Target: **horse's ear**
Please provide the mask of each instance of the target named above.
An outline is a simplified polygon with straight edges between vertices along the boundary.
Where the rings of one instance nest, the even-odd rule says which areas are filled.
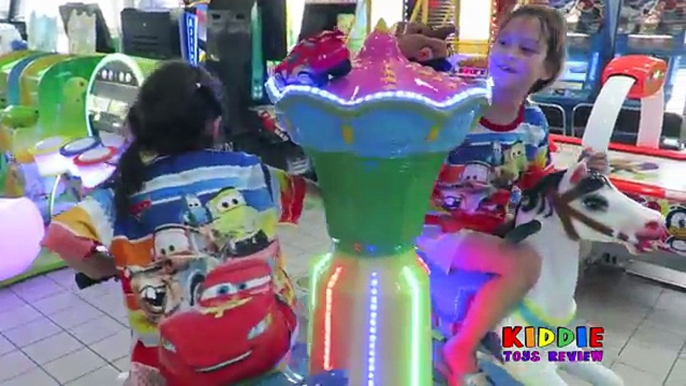
[[[586,164],[584,161],[580,161],[574,168],[571,172],[572,172],[572,174],[570,178],[570,182],[573,186],[574,185],[578,184],[582,179],[586,177],[588,173],[588,169]]]

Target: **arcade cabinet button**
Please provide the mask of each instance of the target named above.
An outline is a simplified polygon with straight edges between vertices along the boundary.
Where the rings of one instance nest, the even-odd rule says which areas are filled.
[[[81,154],[75,158],[74,163],[77,166],[84,167],[91,166],[103,163],[108,161],[116,155],[117,151],[115,147],[108,146],[106,147],[95,148]]]
[[[46,155],[51,153],[58,152],[65,143],[66,139],[60,136],[51,137],[37,143],[30,151],[34,156]]]
[[[60,152],[61,155],[69,158],[77,156],[88,151],[96,148],[102,145],[99,139],[92,137],[83,138],[77,139],[68,143],[61,147]]]

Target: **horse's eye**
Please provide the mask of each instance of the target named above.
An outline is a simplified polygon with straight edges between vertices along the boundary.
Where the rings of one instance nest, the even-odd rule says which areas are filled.
[[[590,211],[607,211],[609,205],[607,200],[604,197],[596,195],[590,195],[583,198],[582,203],[584,207]]]

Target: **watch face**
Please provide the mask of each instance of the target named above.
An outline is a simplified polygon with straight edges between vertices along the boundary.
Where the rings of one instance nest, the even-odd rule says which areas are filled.
[[[93,249],[94,252],[100,254],[109,255],[109,252],[107,248],[101,245],[96,245]]]

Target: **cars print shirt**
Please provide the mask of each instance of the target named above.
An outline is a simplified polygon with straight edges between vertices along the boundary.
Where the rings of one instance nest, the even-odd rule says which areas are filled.
[[[281,252],[276,234],[278,223],[296,223],[301,213],[305,192],[305,180],[264,166],[256,157],[242,153],[208,150],[171,157],[157,158],[148,165],[147,179],[141,191],[132,197],[128,215],[115,221],[112,190],[96,190],[76,207],[55,218],[54,224],[81,238],[89,238],[107,247],[114,258],[119,271],[129,315],[129,321],[138,345],[154,349],[159,343],[158,325],[164,320],[190,309],[203,309],[203,301],[216,305],[218,298],[246,290],[251,285],[263,284],[259,278],[246,277],[235,283],[223,283],[221,275],[235,281],[236,274],[217,268],[231,261],[259,260],[269,262],[272,288],[281,301],[295,307],[293,288],[283,268]]]
[[[440,225],[445,232],[454,232],[464,229],[493,233],[508,220],[521,195],[521,190],[529,188],[552,168],[548,147],[548,126],[545,116],[537,106],[530,104],[524,104],[514,122],[507,125],[497,125],[483,118],[473,127],[463,143],[452,151],[444,164],[435,187],[426,221],[427,225]]]

